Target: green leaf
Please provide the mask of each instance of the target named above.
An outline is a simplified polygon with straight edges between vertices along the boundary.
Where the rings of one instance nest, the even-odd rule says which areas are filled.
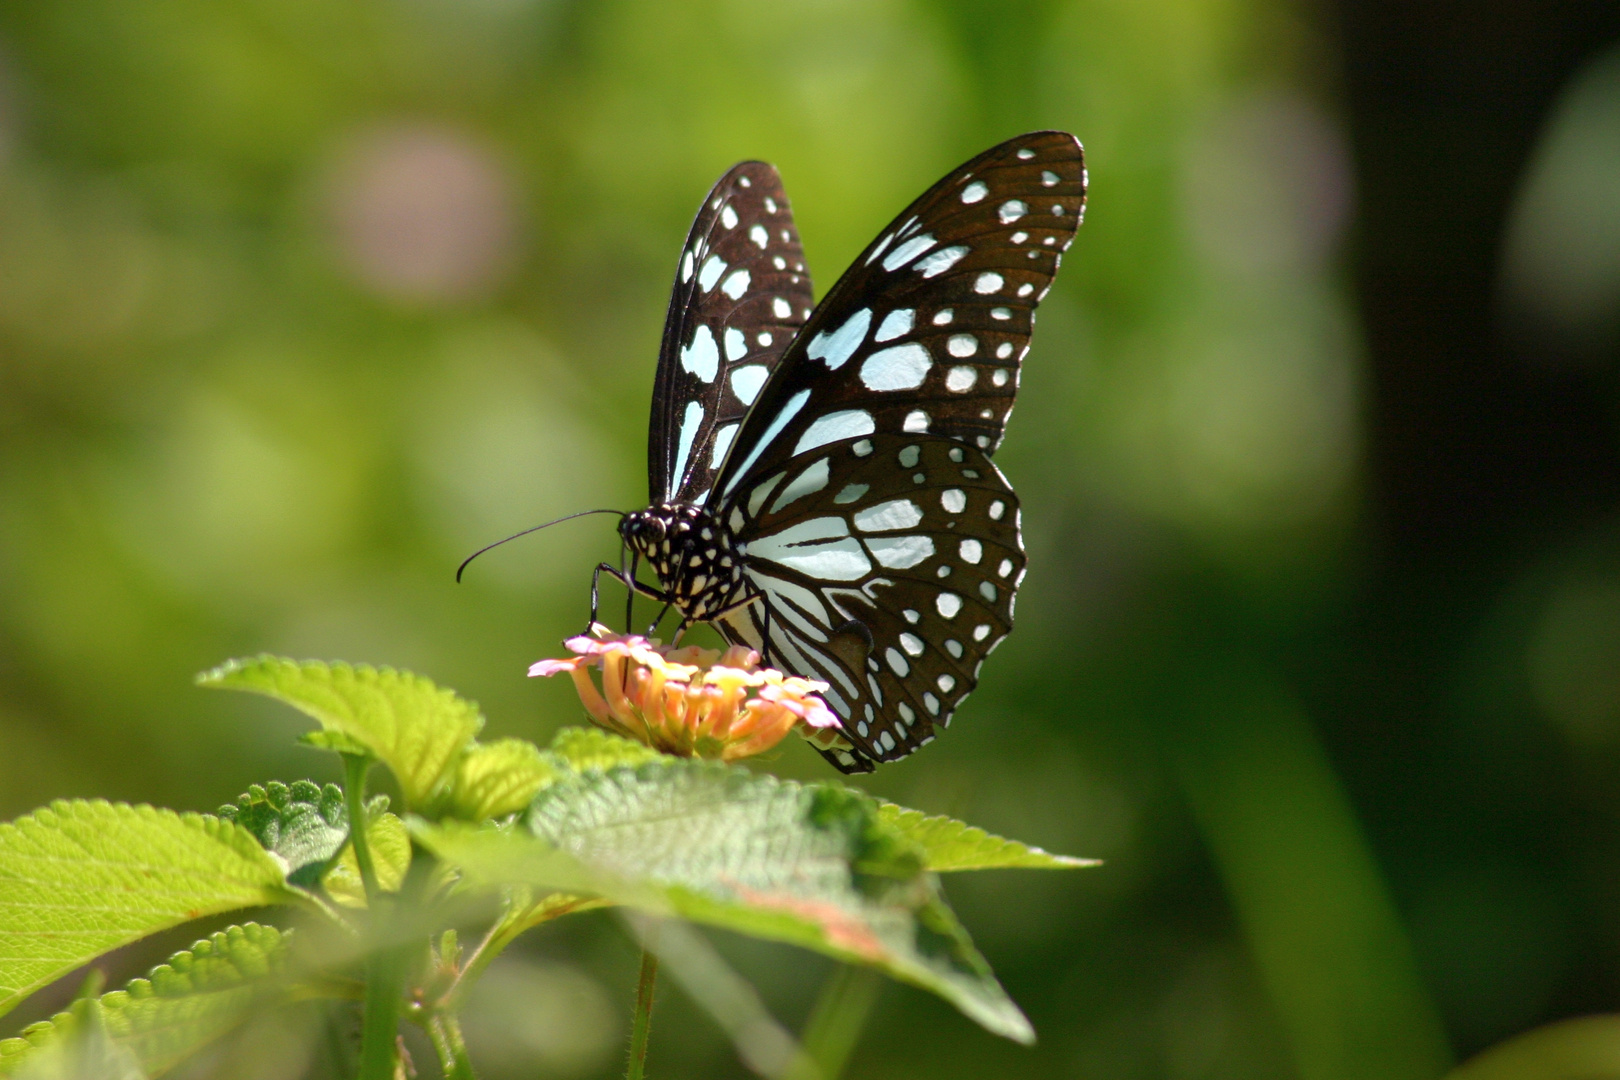
[[[878,805],[880,820],[922,849],[928,870],[942,872],[1003,868],[1035,868],[1050,869],[1100,866],[1100,861],[1053,854],[1039,848],[1001,837],[949,817],[928,815],[890,803]]]
[[[410,864],[410,837],[402,821],[395,815],[378,810],[370,819],[367,833],[378,886],[385,892],[397,892],[401,888]],[[366,895],[357,857],[352,844],[347,844],[321,880],[321,884],[335,902],[346,907],[363,908],[367,906]],[[367,814],[375,808],[376,799]]]
[[[552,782],[560,772],[559,763],[526,740],[508,738],[487,744],[473,743],[466,749],[457,765],[452,784],[449,805],[450,812],[470,820],[479,821],[510,814],[526,807],[543,787]]]
[[[576,772],[602,771],[619,766],[636,766],[648,762],[664,760],[665,756],[645,745],[592,728],[580,727],[567,727],[560,730],[554,738],[550,750]]]
[[[220,807],[219,816],[247,828],[282,865],[290,883],[307,887],[319,881],[321,872],[348,839],[348,822],[343,790],[333,783],[322,787],[306,779],[289,785],[276,782],[253,786],[233,804]]]
[[[249,923],[221,931],[170,958],[143,979],[135,979],[122,990],[77,1001],[70,1009],[24,1030],[21,1037],[0,1041],[0,1075],[40,1077],[89,1074],[69,1067],[78,1043],[89,1035],[108,1044],[94,1049],[113,1058],[133,1061],[144,1075],[160,1074],[246,1020],[270,990],[285,967],[288,936],[272,927]]]
[[[848,962],[866,964],[939,994],[993,1032],[1026,1042],[1034,1038],[1028,1022],[1002,990],[941,898],[915,847],[883,823],[873,799],[840,785],[799,785],[731,766],[661,757],[636,769],[622,767],[563,778],[541,792],[523,823],[507,827],[412,824],[427,848],[486,884],[516,884],[595,895],[620,903],[817,950]]]
[[[453,767],[462,750],[484,724],[476,705],[418,675],[392,669],[261,656],[229,662],[197,677],[200,685],[262,693],[296,707],[326,727],[363,745],[394,772],[408,807],[425,807]]]
[[[300,901],[297,893],[286,885],[282,869],[244,827],[214,817],[97,801],[60,801],[0,828],[0,1014],[30,993],[109,950],[199,917],[250,907]]]

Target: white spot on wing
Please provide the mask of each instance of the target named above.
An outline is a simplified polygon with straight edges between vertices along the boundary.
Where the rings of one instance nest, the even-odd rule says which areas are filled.
[[[1008,382],[1009,376],[1007,369],[1001,368],[995,370],[992,376],[992,384],[997,387],[1002,387]],[[998,348],[998,357],[1003,355]]]
[[[931,320],[933,325],[940,326],[947,325],[952,322],[954,316],[953,309],[949,308],[945,308],[935,313]]]
[[[715,432],[712,449],[710,467],[716,469],[722,464],[740,425],[734,422],[721,428]]]
[[[769,445],[802,409],[810,395],[810,389],[801,389],[792,396],[778,412],[758,441],[750,450],[747,456],[733,475],[725,491],[725,495],[730,492]]]
[[[938,242],[930,233],[921,233],[905,241],[896,247],[882,262],[883,268],[891,272],[899,269],[934,246]]]
[[[770,508],[770,513],[775,514],[796,499],[823,489],[829,484],[830,466],[830,459],[822,458],[804,470],[786,487],[782,491]]]
[[[890,347],[874,353],[863,362],[860,372],[861,379],[867,388],[874,391],[913,389],[921,386],[932,364],[932,359],[924,345],[915,342]]]
[[[745,336],[741,330],[734,328],[728,328],[724,334],[725,351],[727,359],[731,361],[739,360],[747,355],[747,346]]]
[[[1034,290],[1033,284],[1026,282],[1018,287],[1017,294],[1020,298],[1029,296]]]
[[[888,647],[885,652],[885,657],[891,670],[898,676],[903,678],[909,674],[909,663],[901,653],[892,647]],[[889,735],[886,731],[885,736]]]
[[[870,325],[872,313],[870,308],[863,308],[853,314],[838,329],[817,333],[807,347],[806,354],[811,360],[823,360],[830,370],[837,370],[847,361],[864,339]]]
[[[870,413],[863,410],[840,410],[817,418],[801,436],[793,452],[794,456],[823,445],[849,438],[872,434],[875,430],[875,424]]]
[[[948,390],[958,393],[964,393],[972,389],[976,382],[978,371],[973,366],[962,365],[950,369],[946,376],[946,386]]]
[[[1028,205],[1021,200],[1013,199],[1002,204],[998,209],[999,220],[1004,224],[1010,224],[1025,215],[1028,211]]]
[[[913,309],[896,309],[886,315],[875,334],[873,340],[880,343],[889,341],[904,335],[912,330],[915,313]]]
[[[712,255],[703,263],[698,275],[698,282],[702,291],[706,293],[711,290],[727,268],[727,263],[716,255]]]
[[[993,520],[1000,520],[1004,514],[1005,508],[1005,503],[999,499],[992,502],[988,510],[989,517]]]
[[[680,354],[681,367],[705,383],[712,383],[718,371],[719,350],[710,328],[705,324],[700,324],[694,332],[691,344],[682,348]]]
[[[752,364],[739,367],[731,372],[729,379],[733,394],[745,405],[752,405],[768,377],[768,368],[762,364]]]
[[[694,401],[687,404],[684,413],[679,437],[678,450],[674,471],[670,479],[670,492],[676,491],[685,474],[687,462],[698,431],[704,419],[704,411],[701,404]]]
[[[950,337],[947,344],[948,352],[954,357],[963,358],[972,356],[976,353],[978,345],[977,339],[973,335],[967,334],[957,334]]]
[[[959,555],[967,563],[977,565],[982,558],[983,550],[981,542],[976,539],[968,538],[962,540],[959,546]]]
[[[918,261],[914,267],[925,278],[932,278],[948,270],[970,251],[969,246],[957,245],[933,253]]]
[[[932,538],[922,535],[870,538],[865,542],[873,557],[884,567],[895,569],[905,569],[914,567],[932,556],[935,550]]]
[[[844,487],[834,498],[835,504],[846,504],[854,502],[863,497],[870,489],[870,485],[853,483]]]
[[[902,648],[912,656],[921,656],[925,649],[923,641],[915,635],[908,632],[902,632],[899,639]]]
[[[767,230],[763,226],[756,224],[749,229],[749,237],[762,251],[767,247],[769,238]]]
[[[941,616],[948,619],[952,618],[961,611],[962,603],[961,597],[955,593],[941,592],[936,599],[936,608]]]
[[[862,532],[891,531],[914,528],[922,521],[924,515],[920,507],[909,499],[898,499],[884,502],[857,512],[854,516],[855,527]]]
[[[994,293],[1001,289],[1004,283],[1004,278],[999,274],[991,271],[982,273],[977,277],[974,283],[974,291],[981,294],[989,294]]]
[[[778,206],[773,197],[767,196],[764,200],[764,206],[767,212],[774,215],[778,212]]]
[[[929,427],[930,419],[927,413],[922,410],[911,410],[904,419],[902,431],[909,433],[926,433]]]
[[[966,505],[965,493],[961,490],[952,488],[941,493],[941,503],[945,510],[953,514],[962,512]]]
[[[1006,321],[1011,319],[1011,309],[1004,307],[996,307],[991,309],[990,313],[992,318],[999,321]]]
[[[858,541],[849,536],[843,518],[823,517],[797,523],[776,533],[754,539],[748,543],[748,557],[771,561],[814,577],[832,580],[858,580],[870,572],[871,564]]]
[[[978,624],[974,629],[973,636],[976,641],[982,641],[989,636],[992,629],[990,625],[986,624]]]
[[[920,458],[920,447],[914,444],[905,447],[898,453],[897,460],[903,468],[910,468],[915,466]]]
[[[1029,160],[1036,156],[1034,149],[1024,148],[1018,151],[1016,156],[1021,160]]]
[[[781,297],[773,298],[772,306],[774,315],[780,319],[786,319],[791,317],[792,313],[791,307],[787,301]]]
[[[751,279],[750,272],[746,269],[738,269],[727,278],[722,286],[721,291],[734,300],[739,300],[748,287]]]
[[[728,204],[721,209],[720,219],[725,228],[729,230],[735,227],[738,223],[738,216],[732,206]]]
[[[983,182],[975,181],[964,188],[961,194],[961,201],[966,204],[976,203],[984,198],[988,192],[988,187]]]
[[[688,250],[683,253],[680,266],[680,279],[683,284],[690,281],[694,269],[692,252]]]

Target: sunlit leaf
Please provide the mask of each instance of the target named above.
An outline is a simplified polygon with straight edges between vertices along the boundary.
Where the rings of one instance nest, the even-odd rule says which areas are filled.
[[[232,661],[197,677],[201,685],[263,693],[302,710],[326,727],[366,747],[394,772],[409,807],[425,806],[453,768],[460,753],[484,723],[476,705],[416,674],[392,669],[261,656]]]
[[[0,828],[0,1014],[40,987],[109,950],[196,918],[243,908],[296,901],[297,893],[286,885],[282,868],[244,827],[213,817],[96,801],[60,801]]]
[[[400,819],[391,813],[378,812],[370,819],[367,834],[378,887],[385,892],[397,892],[401,887],[410,864],[411,852],[409,835]],[[357,857],[353,845],[349,843],[321,879],[322,886],[335,902],[346,907],[361,908],[366,907],[366,895]]]
[[[556,759],[548,756],[532,743],[510,737],[487,744],[475,743],[468,747],[457,764],[451,785],[449,810],[458,816],[477,821],[510,814],[527,806],[541,788],[552,781],[559,771]]]
[[[1080,868],[1100,865],[1100,861],[1053,854],[1039,848],[1001,837],[949,817],[926,815],[919,811],[883,802],[878,808],[881,820],[923,850],[928,870],[939,872],[1008,868]]]
[[[249,923],[212,934],[153,970],[147,978],[133,980],[124,989],[75,1002],[70,1009],[25,1029],[19,1037],[0,1042],[0,1074],[33,1078],[86,1075],[84,1056],[87,1052],[137,1065],[145,1075],[158,1075],[246,1020],[273,987],[286,959],[286,935],[272,927]],[[83,1047],[86,1038],[104,1045]]]
[[[574,770],[581,772],[606,770],[618,766],[635,766],[646,762],[659,760],[664,756],[647,746],[593,728],[581,727],[567,727],[560,730],[554,738],[550,749]]]

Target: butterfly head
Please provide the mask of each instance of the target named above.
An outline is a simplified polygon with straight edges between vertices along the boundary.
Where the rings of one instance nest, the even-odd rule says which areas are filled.
[[[731,532],[719,519],[703,508],[683,503],[664,503],[624,516],[619,531],[626,542],[651,564],[676,605],[688,619],[701,619],[725,607],[742,586],[742,565]]]

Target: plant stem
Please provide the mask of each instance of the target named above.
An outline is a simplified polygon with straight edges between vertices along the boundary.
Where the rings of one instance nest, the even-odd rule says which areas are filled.
[[[445,1080],[476,1080],[457,1017],[453,1012],[438,1012],[430,1020],[428,1032],[439,1058]]]
[[[814,1065],[818,1080],[838,1080],[856,1045],[882,985],[882,977],[872,969],[841,964],[828,978],[806,1023],[801,1043],[805,1054]]]
[[[370,920],[371,950],[367,958],[360,1058],[358,1080],[395,1080],[398,1063],[398,1025],[410,956],[410,949],[388,942],[392,900],[379,889],[368,841],[364,787],[371,760],[365,756],[345,754],[345,794],[351,839],[365,889]]]
[[[651,1018],[658,965],[658,958],[653,949],[656,928],[649,928],[645,936],[639,974],[626,1080],[642,1080],[647,1052]]]
[[[345,776],[345,796],[350,836],[369,906],[374,905],[380,892],[370,849],[365,808],[365,782],[372,760],[367,756],[355,754],[344,754]]]

